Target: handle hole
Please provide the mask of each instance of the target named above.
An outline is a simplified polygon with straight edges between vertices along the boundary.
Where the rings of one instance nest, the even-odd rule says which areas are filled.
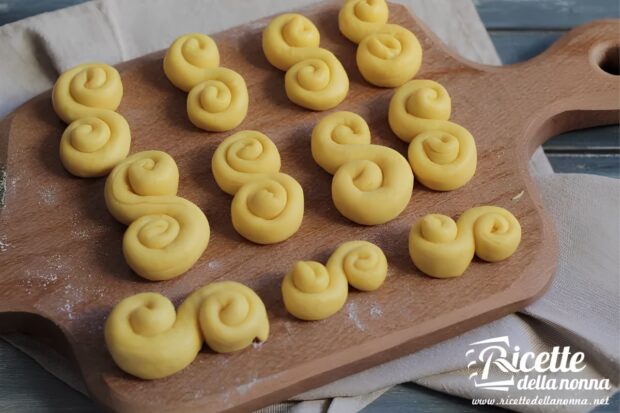
[[[616,76],[620,76],[620,45],[609,45],[609,44],[601,47],[595,50],[595,61],[600,69],[608,74]]]

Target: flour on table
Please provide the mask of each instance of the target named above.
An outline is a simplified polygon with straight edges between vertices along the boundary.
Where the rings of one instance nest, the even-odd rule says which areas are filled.
[[[56,197],[56,193],[54,189],[47,187],[49,188],[43,188],[39,190],[39,194],[41,199],[41,202],[47,205],[56,205],[57,201]]]
[[[5,235],[1,235],[0,238],[0,252],[5,252],[9,248],[11,244],[8,241],[6,236]]]
[[[246,383],[236,387],[237,392],[241,395],[243,396],[245,394],[250,390],[258,383],[261,381],[256,375],[256,373],[254,373],[249,382]]]
[[[359,330],[364,331],[366,328],[360,319],[359,319],[357,310],[357,306],[354,302],[350,302],[347,306],[348,318],[353,321],[355,325]]]
[[[208,266],[210,269],[215,270],[221,267],[221,263],[218,261],[210,261],[208,264]]]
[[[380,317],[383,315],[383,311],[381,307],[377,303],[373,303],[370,310],[370,314],[371,318],[375,319]]]
[[[5,170],[4,169],[0,169],[0,207],[4,206],[4,200],[7,187],[6,186],[7,175]]]

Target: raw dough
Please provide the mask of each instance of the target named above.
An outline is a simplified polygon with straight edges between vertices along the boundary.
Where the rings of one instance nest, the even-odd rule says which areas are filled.
[[[379,288],[386,279],[388,267],[387,260],[382,250],[376,245],[366,241],[349,241],[339,246],[329,259],[327,263],[328,272],[336,272],[340,269],[345,275],[350,285],[361,291],[373,291]]]
[[[126,372],[143,379],[158,379],[174,374],[189,365],[196,357],[204,341],[214,351],[224,353],[237,351],[249,346],[256,338],[262,342],[267,340],[269,333],[269,323],[265,307],[259,296],[249,288],[237,282],[228,281],[212,283],[195,291],[179,306],[178,313],[169,299],[157,293],[141,293],[126,298],[117,304],[108,317],[105,327],[105,338],[108,349],[117,365]]]
[[[403,156],[391,148],[370,144],[371,136],[367,123],[357,114],[350,112],[336,112],[324,117],[314,128],[312,133],[311,144],[313,159],[327,172],[334,175],[332,183],[332,198],[337,209],[346,217],[357,223],[365,225],[375,225],[387,222],[397,217],[407,206],[411,197],[414,181],[411,168]]]
[[[98,115],[101,109],[115,111],[120,104],[123,94],[123,87],[119,73],[114,67],[101,63],[85,63],[77,66],[64,72],[57,80],[52,91],[52,101],[54,110],[63,121],[70,123],[78,119]]]
[[[262,46],[266,57],[272,65],[286,72],[285,81],[285,87],[287,95],[292,102],[309,109],[320,111],[330,109],[341,103],[348,93],[349,83],[347,73],[340,62],[333,53],[319,47],[320,37],[318,30],[310,20],[299,14],[287,13],[274,18],[264,30],[262,38]]]
[[[430,80],[412,80],[398,89],[390,101],[389,110],[389,124],[396,135],[405,142],[410,142],[408,157],[415,176],[422,184],[434,190],[447,191],[459,188],[467,183],[474,175],[477,163],[477,150],[473,136],[465,128],[448,120],[451,113],[451,99],[445,88],[438,83]]]
[[[463,213],[456,223],[450,217],[439,214],[430,214],[423,217],[414,224],[409,234],[409,249],[410,255],[416,267],[426,274],[438,278],[446,278],[459,276],[463,274],[473,259],[474,253],[483,260],[491,262],[501,261],[511,256],[519,246],[521,238],[521,228],[517,219],[507,210],[499,207],[491,206],[483,206],[470,209]]]
[[[400,86],[415,76],[421,66],[423,53],[422,48],[417,38],[413,33],[401,26],[387,23],[389,12],[386,2],[382,0],[348,0],[342,7],[339,13],[339,27],[342,34],[350,40],[359,44],[357,49],[356,58],[358,68],[363,77],[371,84],[382,87],[396,87]]]
[[[82,177],[95,177],[107,175],[114,166],[127,157],[130,149],[131,139],[129,126],[122,116],[114,112],[120,103],[123,93],[123,88],[119,73],[113,67],[100,63],[89,63],[77,66],[63,73],[56,82],[52,94],[52,101],[55,112],[66,122],[70,124],[64,132],[61,140],[59,154],[64,167],[74,175]]]
[[[97,115],[78,119],[72,122],[63,133],[60,143],[60,158],[65,168],[74,175],[81,177],[92,177],[105,176],[120,162],[129,154],[131,141],[130,128],[125,118],[115,112],[107,110],[100,110]]]
[[[374,244],[364,241],[351,241],[340,245],[330,257],[326,265],[313,261],[302,261],[296,262],[291,270],[285,276],[281,287],[284,303],[289,313],[302,320],[319,320],[327,318],[339,311],[345,303],[348,295],[348,287],[347,282],[357,289],[364,291],[370,291],[375,290],[381,286],[387,276],[387,261],[381,249]]]
[[[212,159],[212,169],[214,177],[221,189],[234,196],[231,206],[232,223],[237,232],[247,239],[260,244],[272,244],[286,240],[298,231],[302,221],[304,212],[304,200],[303,189],[295,179],[288,175],[280,173],[280,155],[274,143],[265,135],[257,131],[241,131],[225,139],[217,148]]]
[[[181,36],[174,41],[168,50],[164,58],[164,71],[169,80],[178,88],[189,93],[187,100],[187,111],[190,121],[196,126],[205,130],[219,132],[231,130],[240,125],[246,116],[248,108],[248,94],[246,84],[242,76],[232,70],[219,67],[219,52],[215,43],[210,37],[199,33],[192,33]]]
[[[154,281],[171,279],[184,273],[198,260],[207,247],[210,235],[210,228],[206,216],[195,204],[183,198],[176,196],[179,178],[179,173],[176,163],[168,154],[158,151],[144,151],[130,156],[114,168],[107,179],[105,187],[105,198],[108,209],[115,218],[124,224],[129,226],[123,238],[123,252],[129,266],[142,277]]]

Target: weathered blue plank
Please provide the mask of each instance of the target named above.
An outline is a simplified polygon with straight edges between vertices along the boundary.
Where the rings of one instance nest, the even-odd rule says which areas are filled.
[[[616,154],[572,154],[548,153],[547,154],[555,172],[566,173],[585,173],[606,176],[616,178],[620,178],[620,155]]]
[[[88,0],[0,0],[0,25],[4,24],[38,14],[66,7],[87,1]]]
[[[564,30],[596,19],[607,18],[620,18],[620,3],[616,0],[474,0],[478,11],[485,25],[489,30],[498,29],[518,30],[531,29],[541,29]]]
[[[553,43],[562,36],[563,32],[551,31],[491,31],[490,35],[501,59],[503,64],[512,64],[533,58],[544,51]]]
[[[545,151],[549,152],[560,151],[578,151],[591,153],[612,152],[618,152],[620,149],[620,125],[607,126],[569,132],[558,136],[551,139],[544,144]]]

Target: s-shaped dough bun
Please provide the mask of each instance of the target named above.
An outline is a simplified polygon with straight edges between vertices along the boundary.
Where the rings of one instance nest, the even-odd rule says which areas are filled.
[[[115,362],[123,371],[143,379],[157,379],[172,375],[189,365],[197,356],[204,342],[213,350],[220,353],[236,352],[250,346],[255,339],[265,342],[269,335],[269,323],[265,307],[259,296],[249,288],[237,282],[226,281],[213,283],[194,291],[179,307],[177,312],[169,299],[157,293],[141,293],[125,298],[114,307],[105,324],[105,338],[108,349]]]
[[[371,144],[370,130],[364,119],[355,113],[342,111],[330,114],[321,119],[312,131],[311,147],[314,160],[327,172],[334,175],[332,182],[332,197],[336,207],[342,215],[357,223],[365,225],[375,225],[387,222],[395,218],[403,211],[410,201],[414,180],[411,168],[403,156],[391,148]]]
[[[330,317],[342,308],[348,298],[348,284],[362,291],[374,291],[382,285],[387,275],[387,260],[381,249],[374,244],[364,241],[350,241],[339,246],[330,257],[326,265],[313,261],[297,261],[284,278],[281,289],[285,306],[288,312],[301,320],[320,320]]]
[[[231,206],[232,223],[237,232],[247,239],[260,244],[271,244],[281,242],[289,238],[300,228],[304,213],[304,196],[302,187],[293,177],[280,172],[280,157],[277,147],[268,137],[257,131],[241,131],[225,139],[217,148],[212,159],[212,169],[215,180],[222,190],[234,196]]]
[[[463,274],[473,259],[474,254],[485,261],[494,262],[503,260],[511,256],[519,246],[521,238],[521,228],[519,222],[510,212],[503,208],[492,206],[482,206],[469,209],[463,213],[456,223],[449,217],[439,214],[429,214],[416,221],[410,232],[409,239],[409,249],[410,255],[416,267],[429,276],[440,278],[456,277]]]
[[[108,209],[113,216],[128,227],[123,238],[123,253],[128,264],[138,275],[153,281],[167,280],[178,276],[189,270],[200,257],[207,247],[210,235],[210,229],[208,221],[201,209],[186,199],[176,196],[179,179],[179,172],[174,159],[164,152],[156,151],[143,151],[130,156],[114,168],[107,179],[105,187],[105,198]]]
[[[123,95],[123,88],[119,73],[111,66],[100,63],[90,63],[79,65],[63,73],[56,82],[52,94],[53,108],[60,118],[69,124],[61,138],[59,154],[64,167],[72,174],[81,177],[97,177],[107,175],[115,165],[127,157],[130,149],[131,139],[129,126],[125,118],[115,112]]]
[[[299,14],[288,13],[278,16],[272,20],[262,33],[262,47],[267,60],[274,66],[281,70],[286,71],[285,82],[285,87],[288,98],[298,105],[313,110],[320,111],[330,109],[341,103],[347,95],[349,88],[349,81],[346,71],[334,54],[327,50],[319,47],[320,41],[320,35],[315,25],[307,18]]]
[[[447,191],[458,189],[470,181],[475,173],[477,165],[477,150],[475,140],[469,131],[463,127],[448,120],[451,113],[451,99],[446,89],[437,82],[429,80],[412,80],[396,90],[389,104],[389,124],[396,135],[405,142],[409,142],[408,157],[415,176],[423,185],[434,190]]]
[[[168,49],[164,58],[164,71],[169,80],[178,88],[189,93],[187,99],[187,111],[190,121],[199,128],[209,131],[219,132],[231,130],[239,126],[246,116],[249,102],[247,87],[244,78],[233,70],[219,67],[220,59],[218,48],[213,39],[206,35],[198,33],[190,33],[177,38]]]
[[[383,0],[347,0],[339,12],[339,27],[342,34],[354,43],[358,43],[356,57],[357,65],[363,77],[371,84],[382,87],[398,87],[414,77],[421,66],[423,53],[422,48],[417,38],[413,33],[401,26],[387,23],[389,15],[387,3]]]

